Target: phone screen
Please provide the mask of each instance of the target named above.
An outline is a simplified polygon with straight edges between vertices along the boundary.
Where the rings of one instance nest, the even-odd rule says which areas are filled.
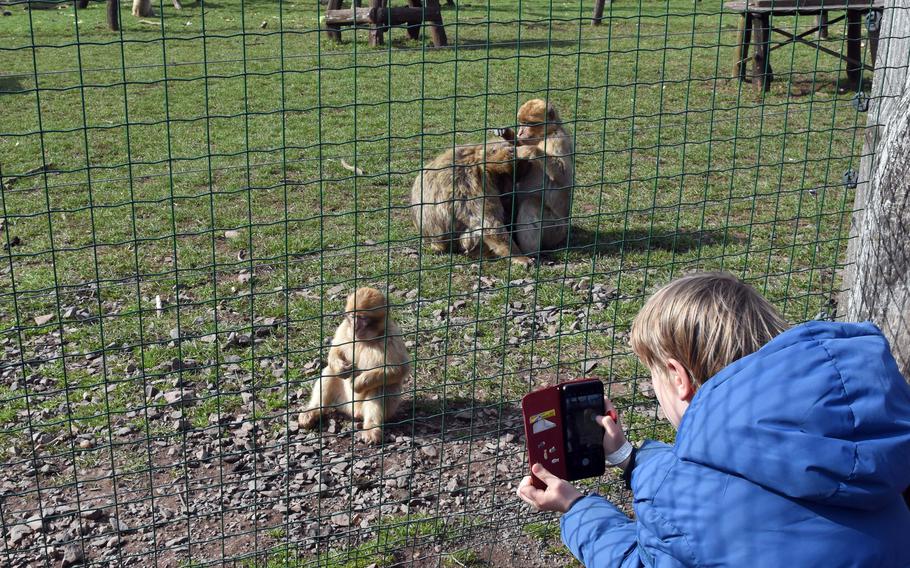
[[[566,459],[567,471],[571,480],[603,475],[605,458],[603,447],[604,428],[596,422],[595,417],[604,413],[603,385],[598,381],[587,381],[579,384],[567,384],[563,386],[562,401],[562,413],[564,424]]]

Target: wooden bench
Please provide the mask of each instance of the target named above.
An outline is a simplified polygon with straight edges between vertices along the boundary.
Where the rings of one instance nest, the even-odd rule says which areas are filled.
[[[442,19],[439,0],[426,0],[426,6],[419,0],[408,0],[408,6],[396,7],[389,7],[388,0],[371,0],[369,8],[360,8],[361,0],[353,0],[353,6],[349,9],[342,9],[342,0],[329,0],[324,20],[328,38],[337,41],[341,41],[341,25],[370,25],[370,46],[384,45],[383,34],[390,26],[407,25],[407,32],[412,39],[418,39],[421,24],[429,23],[431,36],[434,46],[439,47],[447,45],[447,40]]]
[[[847,64],[846,71],[852,87],[857,89],[861,86],[863,69],[873,71],[877,48],[883,0],[850,1],[846,0],[737,0],[724,3],[725,10],[741,13],[734,74],[746,81],[746,75],[750,44],[754,47],[752,83],[763,91],[768,91],[773,80],[770,52],[791,43],[801,43],[843,60]],[[805,38],[817,32],[825,32],[827,26],[847,18],[846,55]],[[772,26],[771,18],[775,15],[784,16],[819,15],[817,26],[798,35]],[[862,62],[862,14],[866,15],[872,65]],[[781,35],[787,40],[772,45],[771,32]],[[829,21],[826,13],[842,11],[846,14]]]

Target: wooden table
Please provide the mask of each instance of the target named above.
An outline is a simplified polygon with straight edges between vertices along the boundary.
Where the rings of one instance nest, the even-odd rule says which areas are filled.
[[[750,43],[754,46],[752,83],[761,90],[768,91],[773,80],[773,72],[770,60],[770,52],[791,43],[802,43],[845,61],[847,65],[846,71],[853,88],[860,88],[864,68],[873,71],[877,48],[883,0],[867,0],[863,2],[811,0],[778,0],[774,1],[737,0],[724,3],[724,9],[742,14],[734,73],[745,81]],[[846,18],[847,24],[846,55],[805,38],[820,30],[824,26],[830,25]],[[825,15],[824,21],[820,17],[816,27],[798,34],[773,27],[771,19],[775,15],[785,16],[808,15]],[[872,14],[866,18],[872,65],[862,63],[862,14]],[[772,45],[771,32],[784,36],[786,40]],[[842,11],[846,14],[831,20],[827,20],[827,12]]]

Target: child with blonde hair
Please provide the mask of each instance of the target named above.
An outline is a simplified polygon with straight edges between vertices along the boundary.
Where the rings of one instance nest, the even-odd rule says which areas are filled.
[[[648,440],[635,451],[626,440],[620,424],[609,417],[597,417],[605,429],[604,444],[608,464],[620,467],[634,497],[635,521],[599,495],[582,496],[571,484],[550,474],[538,463],[532,470],[548,487],[537,490],[526,476],[517,490],[521,498],[539,509],[562,512],[561,531],[563,542],[586,567],[804,566],[849,567],[910,566],[910,511],[900,495],[910,484],[910,387],[900,374],[882,333],[871,323],[811,322],[788,329],[777,310],[751,287],[726,273],[696,273],[677,279],[656,292],[633,321],[631,347],[650,372],[659,404],[678,431],[673,446]]]

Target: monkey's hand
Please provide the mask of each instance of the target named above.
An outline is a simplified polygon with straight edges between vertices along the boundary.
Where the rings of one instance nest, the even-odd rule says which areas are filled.
[[[346,378],[350,377],[353,371],[353,364],[347,360],[342,350],[334,347],[329,351],[328,358],[328,366],[333,375],[338,376],[342,378]]]
[[[354,392],[359,394],[378,389],[382,387],[388,387],[400,384],[409,372],[409,365],[406,363],[399,365],[390,365],[382,366],[364,371],[358,374],[353,381],[353,388]]]
[[[508,127],[503,128],[496,128],[492,130],[493,135],[501,138],[507,141],[511,142],[515,142],[515,134],[513,129]]]
[[[517,266],[528,268],[532,266],[534,262],[533,258],[525,256],[512,256],[510,258],[512,263]]]
[[[353,389],[355,393],[361,394],[376,389],[384,384],[386,377],[386,369],[382,367],[377,368],[364,371],[355,376],[353,380]]]
[[[516,153],[517,159],[534,159],[539,158],[545,155],[545,153],[538,146],[534,145],[523,145],[517,147]]]

